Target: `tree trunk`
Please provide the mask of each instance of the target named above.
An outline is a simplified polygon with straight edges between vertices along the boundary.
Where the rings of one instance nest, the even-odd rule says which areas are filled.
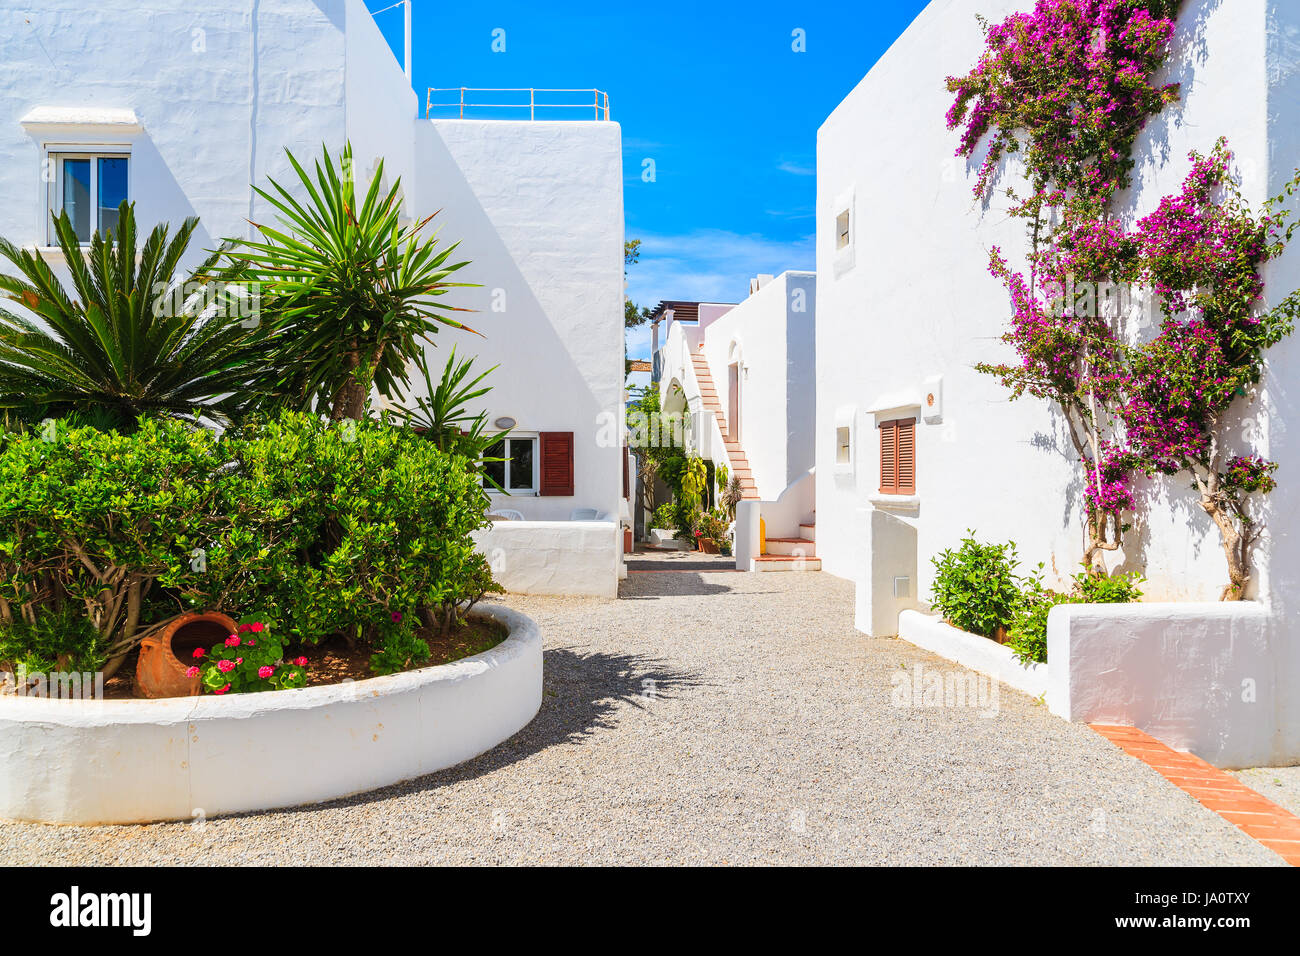
[[[1228,567],[1229,582],[1220,594],[1220,601],[1239,601],[1245,599],[1245,592],[1250,580],[1251,572],[1249,561],[1249,541],[1235,526],[1232,516],[1227,513],[1212,499],[1202,498],[1201,505],[1218,527]]]
[[[345,419],[360,420],[363,415],[366,395],[364,386],[357,377],[357,371],[360,365],[360,355],[354,343],[346,356],[348,371],[347,376],[335,394],[331,414],[331,421],[339,421]]]

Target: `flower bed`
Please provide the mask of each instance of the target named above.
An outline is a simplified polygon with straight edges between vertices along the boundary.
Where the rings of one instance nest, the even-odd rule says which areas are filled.
[[[371,790],[453,766],[496,746],[528,724],[540,708],[542,693],[542,646],[539,627],[527,616],[495,604],[474,611],[509,628],[509,638],[490,650],[452,663],[348,683],[250,694],[155,700],[65,701],[26,697],[0,698],[0,818],[82,825],[194,819],[220,814],[301,805]]]

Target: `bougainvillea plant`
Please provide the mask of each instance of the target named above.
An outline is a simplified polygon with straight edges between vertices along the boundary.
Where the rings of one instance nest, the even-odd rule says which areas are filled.
[[[286,659],[282,638],[274,635],[272,623],[261,617],[247,617],[239,623],[235,632],[209,650],[199,648],[194,651],[194,661],[187,674],[192,677],[200,675],[203,691],[218,695],[284,689],[305,686],[307,658]]]
[[[1251,512],[1250,496],[1271,491],[1276,465],[1254,455],[1232,455],[1224,445],[1230,406],[1261,380],[1264,351],[1290,332],[1300,308],[1296,292],[1272,309],[1262,309],[1262,264],[1280,254],[1296,226],[1280,206],[1294,194],[1300,173],[1256,215],[1230,176],[1231,154],[1221,139],[1208,156],[1191,153],[1192,168],[1180,193],[1166,197],[1130,231],[1110,212],[1110,202],[1130,181],[1133,142],[1150,118],[1178,97],[1178,86],[1153,81],[1168,55],[1178,0],[1039,0],[1032,13],[1016,14],[997,26],[985,25],[987,50],[971,74],[947,82],[957,97],[948,115],[949,128],[963,126],[958,155],[970,155],[988,133],[988,148],[975,188],[978,197],[988,194],[1002,157],[1019,152],[1032,192],[1022,197],[1009,190],[1014,215],[1030,218],[1029,278],[1014,271],[995,247],[989,269],[1007,287],[1014,313],[1004,339],[1019,356],[1019,363],[977,366],[1000,379],[1016,399],[1026,393],[1058,404],[1087,475],[1084,508],[1088,537],[1084,564],[1122,544],[1123,514],[1133,508],[1132,474],[1190,474],[1200,503],[1220,532],[1230,575],[1223,598],[1241,598],[1250,579],[1250,552],[1262,528]],[[1142,303],[1159,305],[1160,332],[1144,343],[1119,336],[1123,321]]]

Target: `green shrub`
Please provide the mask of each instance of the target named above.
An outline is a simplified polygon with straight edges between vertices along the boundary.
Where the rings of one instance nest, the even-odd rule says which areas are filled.
[[[224,542],[229,541],[230,571],[245,574],[261,605],[274,611],[288,635],[314,642],[334,633],[375,646],[379,654],[371,664],[381,671],[416,652],[413,633],[421,619],[445,633],[469,605],[497,587],[470,534],[491,524],[485,515],[490,503],[473,461],[443,452],[411,431],[370,422],[326,423],[315,415],[286,413],[274,422],[252,425],[231,441],[231,453],[240,466],[227,482],[228,506],[234,522],[227,537],[215,550],[209,565],[222,568]]]
[[[654,511],[651,518],[651,527],[663,530],[675,530],[675,509],[673,503],[666,502],[659,505]]]
[[[174,420],[141,419],[130,436],[53,422],[21,434],[0,434],[0,622],[25,622],[33,628],[23,639],[36,642],[28,649],[35,654],[43,634],[82,615],[97,637],[95,654],[107,653],[109,674],[141,634],[148,600],[158,587],[184,591],[200,583],[192,567],[196,550],[208,545],[220,522],[215,472],[223,460],[213,435]]]
[[[58,610],[44,614],[34,624],[21,619],[9,624],[0,624],[0,670],[17,674],[21,668],[30,673],[72,672],[83,673],[100,671],[105,661],[104,641],[81,609],[66,605]]]
[[[1014,542],[1003,544],[981,544],[974,539],[972,530],[956,550],[946,550],[934,558],[935,578],[932,589],[931,606],[954,626],[987,637],[992,637],[999,627],[1009,627],[1021,602],[1021,580],[1016,573],[1018,559]]]
[[[1074,585],[1070,594],[1062,594],[1045,589],[1041,585],[1042,571],[1041,564],[1035,577],[1028,580],[1022,598],[1022,605],[1016,615],[1009,637],[1008,645],[1023,664],[1047,662],[1047,617],[1052,608],[1063,603],[1127,603],[1141,599],[1142,593],[1138,586],[1144,580],[1139,574],[1122,574],[1111,577],[1095,571],[1083,570],[1074,576]]]
[[[107,677],[139,639],[189,608],[222,610],[236,617],[253,611],[277,619],[283,637],[314,642],[336,633],[374,649],[373,667],[381,673],[423,660],[415,631],[421,622],[445,634],[474,602],[499,589],[470,535],[487,524],[488,501],[474,461],[444,452],[409,429],[353,420],[333,425],[309,414],[286,413],[273,422],[252,422],[217,439],[210,432],[176,421],[139,420],[132,435],[68,428],[63,423],[23,433],[0,433],[0,614],[6,659],[50,660],[61,654],[108,657]],[[66,629],[73,649],[57,649],[48,637]]]

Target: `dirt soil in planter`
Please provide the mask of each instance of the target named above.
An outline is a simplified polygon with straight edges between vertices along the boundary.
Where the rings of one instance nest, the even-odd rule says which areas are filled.
[[[339,683],[347,679],[362,680],[376,676],[369,668],[371,649],[363,644],[351,650],[342,638],[335,636],[315,645],[292,646],[286,650],[286,657],[307,657],[308,687]],[[418,628],[417,633],[430,647],[430,658],[417,667],[425,667],[448,663],[488,650],[505,640],[509,630],[499,622],[488,618],[474,617],[455,629],[445,639],[424,628]],[[104,699],[136,699],[134,681],[138,652],[133,649],[115,675],[105,683]]]

